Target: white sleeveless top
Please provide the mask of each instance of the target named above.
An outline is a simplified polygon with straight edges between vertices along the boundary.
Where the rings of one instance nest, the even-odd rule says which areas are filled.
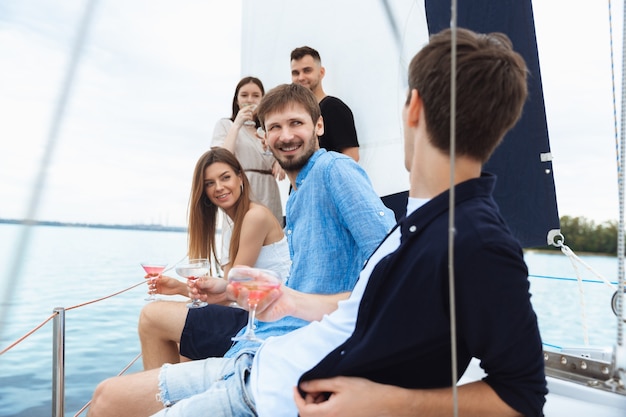
[[[291,264],[287,237],[283,236],[281,240],[276,242],[262,247],[256,262],[252,267],[272,270],[279,273],[285,284],[289,275]],[[223,230],[222,249],[222,254],[220,258],[220,264],[224,265],[230,262],[229,255],[229,246],[231,237],[232,229],[229,225],[224,224]]]

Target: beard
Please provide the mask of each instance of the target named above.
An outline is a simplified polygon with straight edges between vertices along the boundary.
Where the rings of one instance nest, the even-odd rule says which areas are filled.
[[[292,157],[283,157],[282,155],[278,155],[274,154],[274,156],[284,171],[288,172],[299,171],[306,165],[311,157],[319,148],[318,143],[318,139],[314,132],[313,132],[310,139],[307,144],[303,142],[303,146],[306,146],[303,153],[298,156]],[[280,147],[282,143],[276,143],[274,147]]]

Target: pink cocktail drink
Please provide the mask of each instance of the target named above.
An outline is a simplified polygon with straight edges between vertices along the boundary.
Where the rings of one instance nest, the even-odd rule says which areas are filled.
[[[262,269],[246,267],[232,267],[228,274],[228,281],[238,292],[244,288],[248,290],[248,297],[247,302],[249,310],[248,324],[245,331],[241,336],[233,337],[233,341],[247,340],[252,341],[262,341],[254,334],[254,322],[256,313],[256,309],[260,301],[264,299],[273,289],[279,289],[282,282],[280,275],[274,271]]]
[[[165,265],[161,266],[162,265],[142,265],[142,266],[146,273],[150,276],[157,276],[161,274],[165,268]]]
[[[156,292],[155,283],[156,279],[166,268],[167,264],[155,262],[142,262],[141,265],[144,270],[147,274],[145,278],[149,280],[150,289],[149,292],[150,295],[144,300],[149,301],[156,301]]]
[[[271,290],[280,288],[280,283],[276,283],[253,281],[241,281],[239,282],[232,282],[232,284],[238,291],[242,288],[248,289],[249,293],[248,297],[250,305],[258,305],[258,302],[265,298]]]

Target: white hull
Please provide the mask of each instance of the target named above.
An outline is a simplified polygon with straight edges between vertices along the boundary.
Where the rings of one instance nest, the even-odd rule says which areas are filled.
[[[610,417],[622,417],[626,416],[626,396],[589,387],[576,383],[552,377],[547,377],[549,393],[546,404],[544,408],[544,414],[548,417],[573,417],[577,416]]]
[[[626,395],[610,392],[554,377],[548,376],[547,380],[549,393],[546,398],[546,403],[544,407],[544,416],[549,417],[626,417]],[[479,364],[479,360],[473,359],[460,381],[459,385],[482,379],[485,375]]]

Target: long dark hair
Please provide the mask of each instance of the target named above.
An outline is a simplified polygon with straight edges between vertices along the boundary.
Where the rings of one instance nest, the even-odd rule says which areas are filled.
[[[241,79],[237,85],[233,98],[232,107],[231,121],[234,121],[236,117],[240,110],[240,106],[238,104],[238,99],[237,101],[239,91],[243,86],[252,83],[256,84],[260,89],[263,96],[265,93],[264,87],[260,79],[255,77],[249,76]]]
[[[213,147],[205,153],[198,160],[194,170],[188,209],[188,255],[190,259],[197,258],[205,258],[212,259],[218,262],[216,251],[215,239],[217,224],[217,216],[218,208],[209,199],[206,195],[204,183],[204,173],[207,167],[215,163],[220,162],[227,164],[232,168],[236,175],[240,176],[243,186],[241,195],[235,204],[235,214],[233,220],[234,224],[229,249],[229,258],[231,262],[235,260],[238,250],[243,219],[250,207],[251,202],[249,181],[241,165],[235,156],[225,148]]]

